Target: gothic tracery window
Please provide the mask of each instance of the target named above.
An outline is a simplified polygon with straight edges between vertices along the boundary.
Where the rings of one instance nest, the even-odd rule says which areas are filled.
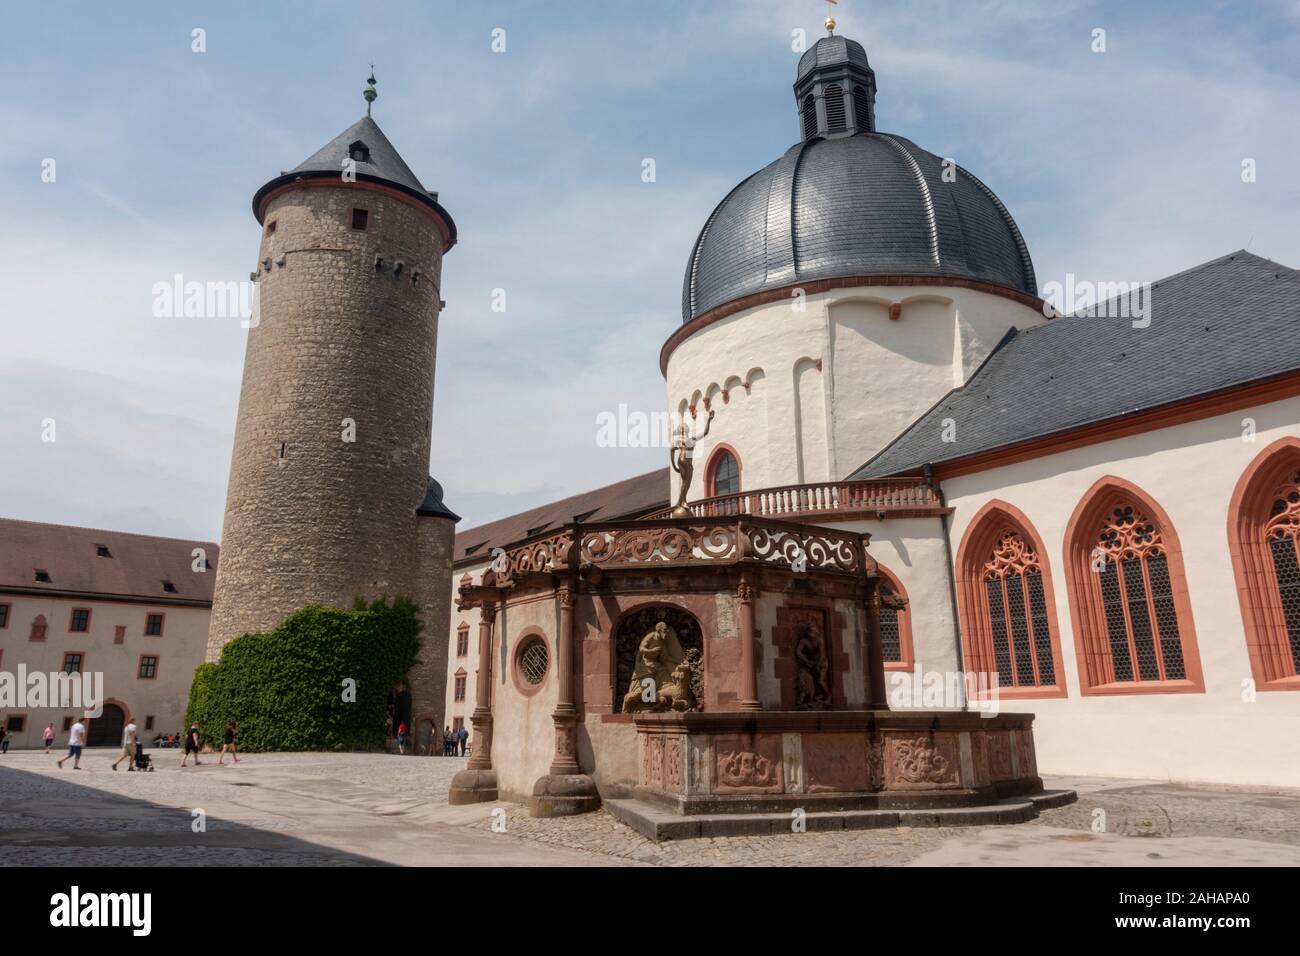
[[[1297,556],[1300,545],[1300,438],[1288,435],[1272,443],[1257,456],[1240,477],[1229,505],[1228,533],[1237,593],[1239,598],[1249,659],[1257,691],[1300,690],[1300,567]]]
[[[1204,688],[1180,549],[1172,526],[1159,505],[1126,480],[1105,477],[1084,496],[1071,521],[1067,544],[1081,684],[1085,693],[1204,692]]]
[[[1099,533],[1090,561],[1098,583],[1115,681],[1181,680],[1186,678],[1178,622],[1162,535],[1157,527],[1134,505],[1126,502],[1111,509]]]
[[[981,569],[985,613],[993,648],[993,658],[1001,685],[1018,687],[1053,685],[1057,682],[1052,652],[1042,568],[1037,552],[1017,530],[1006,530],[999,535],[996,543]]]
[[[1285,632],[1285,650],[1289,655],[1294,674],[1300,674],[1300,561],[1297,556],[1300,539],[1300,472],[1295,472],[1273,493],[1268,518],[1263,534],[1269,553],[1274,574],[1275,598],[1281,606],[1281,619]]]
[[[1066,697],[1051,575],[1042,543],[1027,516],[1005,501],[990,501],[972,519],[958,552],[958,595],[965,669],[992,683],[996,680],[997,693],[1014,698]]]

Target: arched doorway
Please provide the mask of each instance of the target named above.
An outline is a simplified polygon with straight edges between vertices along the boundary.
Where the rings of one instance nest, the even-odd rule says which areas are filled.
[[[406,724],[408,731],[412,726],[412,699],[410,690],[405,686],[401,686],[390,693],[388,705],[390,718],[389,734],[396,737],[400,724]]]
[[[433,749],[435,728],[432,719],[424,718],[418,722],[416,736],[417,754],[430,756],[441,753],[441,749]]]
[[[647,605],[631,609],[616,625],[612,636],[615,661],[613,707],[618,711],[635,669],[638,647],[643,637],[662,621],[675,631],[688,659],[699,663],[694,691],[702,709],[704,702],[704,643],[700,625],[693,615],[673,605]]]
[[[113,746],[121,746],[126,717],[124,710],[118,705],[111,703],[103,703],[101,716],[91,719],[87,737],[87,747]]]

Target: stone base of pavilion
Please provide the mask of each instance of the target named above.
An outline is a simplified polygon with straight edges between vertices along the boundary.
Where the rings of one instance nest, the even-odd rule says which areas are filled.
[[[654,840],[902,826],[1004,825],[1033,819],[1042,809],[1075,801],[1074,791],[1045,791],[1036,769],[1031,714],[1003,714],[988,718],[975,713],[866,710],[825,712],[668,713],[636,716],[639,764],[638,786],[625,798],[605,800],[606,809],[618,819]]]

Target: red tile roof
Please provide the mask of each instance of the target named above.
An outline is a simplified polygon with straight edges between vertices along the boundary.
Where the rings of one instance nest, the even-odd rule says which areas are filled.
[[[667,507],[669,503],[669,468],[664,468],[574,496],[458,533],[455,539],[453,558],[457,565],[476,563],[489,559],[492,548],[522,540],[532,531],[572,522],[579,516],[588,521],[630,518]]]
[[[214,587],[219,546],[213,542],[176,539],[0,518],[0,591],[36,593],[95,595],[118,599],[133,599],[152,604],[211,605]],[[203,548],[211,568],[201,573],[192,570],[194,548]],[[36,570],[48,571],[49,583],[36,581]],[[99,545],[108,548],[109,557],[98,556]],[[173,583],[175,594],[164,590],[164,581]]]

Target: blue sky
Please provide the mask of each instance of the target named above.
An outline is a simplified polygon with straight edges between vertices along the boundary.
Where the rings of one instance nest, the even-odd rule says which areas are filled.
[[[797,137],[792,30],[821,36],[822,2],[496,3],[86,3],[9,5],[0,47],[3,138],[0,142],[0,303],[0,515],[174,536],[219,536],[246,332],[234,320],[153,318],[151,287],[177,273],[202,281],[242,280],[254,265],[259,233],[248,203],[259,185],[307,157],[365,111],[360,92],[373,59],[380,92],[374,115],[409,164],[457,219],[461,241],[445,260],[431,467],[466,527],[663,465],[662,450],[598,448],[595,416],[623,404],[649,412],[667,407],[657,350],[678,322],[682,271],[694,236],[717,201],[739,180],[779,156]],[[974,171],[1005,201],[1026,236],[1042,285],[1070,273],[1095,280],[1152,280],[1241,247],[1300,267],[1300,115],[1300,0],[1237,2],[1030,2],[1026,0],[846,0],[836,9],[839,31],[865,44],[879,83],[878,124]],[[1258,182],[1241,183],[1241,161],[1256,159]],[[656,160],[657,182],[641,182],[643,158]],[[1093,29],[1106,29],[1107,52],[1091,52]],[[57,182],[41,182],[43,159],[56,159]],[[507,291],[506,313],[490,310],[494,288]],[[206,30],[206,53],[191,52],[193,29]],[[491,52],[493,29],[505,29],[506,53]],[[56,420],[56,442],[41,441],[44,419]]]

